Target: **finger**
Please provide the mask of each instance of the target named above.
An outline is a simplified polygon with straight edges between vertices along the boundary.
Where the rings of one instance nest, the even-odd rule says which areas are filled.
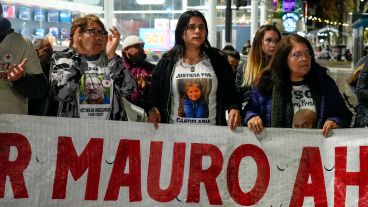
[[[28,58],[24,58],[20,64],[19,63],[18,67],[24,69],[26,64],[27,64],[28,60]]]
[[[324,137],[327,137],[329,132],[331,128],[329,123],[325,123],[323,127],[323,128],[322,132]]]
[[[157,131],[158,127],[158,122],[153,122],[154,127]]]
[[[229,113],[228,122],[228,123],[230,130],[232,130],[233,132],[234,128],[234,114],[233,113]]]

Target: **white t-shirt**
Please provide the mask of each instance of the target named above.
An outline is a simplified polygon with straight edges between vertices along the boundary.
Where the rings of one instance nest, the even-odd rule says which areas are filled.
[[[101,56],[96,60],[91,61],[82,58],[82,63],[85,62],[86,63],[83,76],[81,78],[79,90],[79,104],[80,118],[86,118],[95,119],[108,120],[110,115],[113,91],[112,86],[113,86],[112,81],[109,74],[109,70],[108,66],[103,63]]]
[[[28,114],[28,99],[16,91],[12,86],[11,81],[7,80],[6,72],[10,65],[22,63],[21,62],[24,58],[28,58],[28,61],[25,67],[27,74],[38,74],[43,73],[34,47],[31,41],[27,38],[25,38],[20,34],[14,32],[7,35],[4,40],[0,44],[0,109],[0,113],[21,114]]]
[[[171,104],[170,123],[197,123],[216,124],[216,95],[218,84],[218,80],[208,57],[204,57],[199,63],[193,65],[185,64],[181,58],[175,65],[172,80],[172,89]]]
[[[293,124],[293,128],[312,128],[314,122],[316,118],[316,110],[315,103],[312,97],[312,94],[309,87],[302,82],[294,82],[292,88],[292,100],[294,111]]]

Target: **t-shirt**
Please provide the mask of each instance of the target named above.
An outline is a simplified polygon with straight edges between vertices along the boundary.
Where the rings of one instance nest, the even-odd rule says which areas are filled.
[[[208,57],[204,57],[199,63],[192,65],[184,63],[182,59],[178,60],[174,67],[174,71],[172,77],[171,104],[170,123],[197,123],[216,124],[216,95],[218,84],[218,80]]]
[[[10,65],[17,64],[21,63],[24,58],[28,58],[28,61],[25,67],[28,74],[38,74],[43,73],[37,56],[36,52],[32,43],[28,38],[24,38],[21,34],[15,33],[14,32],[7,35],[4,40],[0,44],[0,109],[0,113],[23,114],[28,114],[28,99],[22,95],[12,87],[11,81],[7,80],[7,76],[6,73]]]
[[[109,70],[108,66],[103,63],[101,56],[96,60],[87,60],[84,58],[82,58],[82,64],[83,62],[87,63],[82,65],[84,73],[81,78],[79,90],[79,104],[80,118],[101,119],[105,120],[109,119],[110,115],[113,89],[112,88],[112,81],[109,74]]]
[[[314,100],[313,100],[311,92],[309,87],[302,81],[300,82],[294,82],[292,88],[292,100],[294,111],[293,124],[293,128],[312,128],[316,118],[316,109]]]

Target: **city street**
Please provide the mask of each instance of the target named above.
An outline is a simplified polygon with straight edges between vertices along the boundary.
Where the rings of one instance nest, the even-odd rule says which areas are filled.
[[[357,100],[355,95],[348,84],[346,83],[346,79],[351,75],[353,71],[353,67],[351,62],[345,61],[332,61],[321,59],[317,60],[317,62],[321,65],[328,68],[330,71],[330,75],[336,82],[338,86],[341,93],[347,95],[349,102],[355,106],[357,104]]]

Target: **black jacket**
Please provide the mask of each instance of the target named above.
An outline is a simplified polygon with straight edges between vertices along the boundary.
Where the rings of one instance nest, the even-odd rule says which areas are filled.
[[[225,117],[225,110],[236,109],[241,110],[241,104],[236,89],[234,77],[230,66],[225,58],[220,54],[218,49],[212,48],[207,48],[204,52],[209,58],[218,80],[218,85],[216,97],[217,97],[216,121],[216,125],[227,125]],[[172,78],[174,66],[177,61],[176,58],[164,55],[155,68],[152,78],[152,82],[145,101],[145,110],[148,115],[149,110],[155,107],[161,112],[161,122],[165,123],[169,122],[171,102],[172,86]]]
[[[356,87],[356,93],[358,101],[357,111],[355,123],[355,127],[364,127],[368,126],[368,64],[365,63],[365,64],[359,76]]]

